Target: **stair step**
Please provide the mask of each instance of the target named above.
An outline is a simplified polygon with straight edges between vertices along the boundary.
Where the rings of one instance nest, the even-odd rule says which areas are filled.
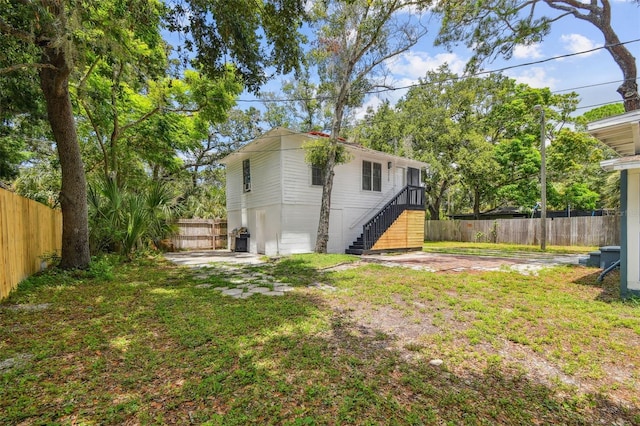
[[[350,248],[345,250],[345,254],[362,255],[364,251],[363,249],[352,249]]]

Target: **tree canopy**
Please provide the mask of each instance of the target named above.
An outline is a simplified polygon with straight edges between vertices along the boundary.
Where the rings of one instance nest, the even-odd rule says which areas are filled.
[[[635,58],[621,41],[611,24],[611,5],[609,0],[593,0],[586,2],[571,0],[492,0],[480,1],[452,0],[437,2],[436,9],[442,16],[442,25],[436,43],[450,47],[458,43],[463,43],[475,52],[469,65],[474,68],[486,59],[498,56],[511,57],[516,46],[527,45],[540,42],[550,33],[553,23],[566,17],[572,17],[589,23],[599,30],[603,36],[605,49],[609,52],[622,73],[623,81],[617,90],[623,100],[626,111],[640,109],[640,97],[637,84],[637,66]]]

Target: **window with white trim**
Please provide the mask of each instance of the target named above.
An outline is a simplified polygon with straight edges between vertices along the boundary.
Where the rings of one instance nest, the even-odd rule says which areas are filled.
[[[245,159],[244,161],[243,159],[243,192],[250,192],[251,190],[251,182],[250,165],[250,161],[249,159]]]
[[[324,178],[325,174],[324,167],[323,167],[319,165],[311,165],[311,167],[312,185],[317,186],[323,186],[324,184]]]
[[[382,172],[382,167],[381,163],[377,163],[368,161],[363,161],[362,166],[362,189],[368,191],[372,191],[381,192]]]

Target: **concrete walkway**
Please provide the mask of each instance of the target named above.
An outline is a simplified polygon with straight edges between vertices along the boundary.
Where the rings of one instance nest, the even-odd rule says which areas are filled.
[[[239,253],[226,250],[208,250],[201,251],[166,253],[165,257],[172,262],[181,265],[191,267],[195,278],[203,283],[195,287],[220,291],[222,295],[228,296],[239,299],[247,298],[253,295],[261,294],[267,296],[282,296],[286,293],[294,290],[294,288],[283,282],[278,281],[273,277],[265,273],[248,270],[244,267],[265,263],[264,256],[248,253]],[[217,286],[209,281],[222,279],[229,284],[225,286]]]
[[[200,251],[179,252],[165,253],[165,258],[176,264],[188,266],[204,266],[216,263],[245,264],[257,264],[264,263],[263,255],[259,255],[250,253],[234,252],[227,250],[202,250]]]
[[[266,257],[257,254],[232,252],[227,250],[206,250],[186,252],[166,253],[165,257],[173,263],[190,267],[196,279],[202,281],[196,288],[210,288],[224,295],[236,298],[245,298],[258,294],[269,296],[281,296],[295,289],[263,272],[251,270],[250,266],[266,263]],[[578,264],[579,255],[559,255],[540,253],[528,253],[522,256],[505,257],[456,254],[446,254],[418,252],[399,254],[381,254],[362,256],[360,262],[338,266],[329,270],[349,268],[369,262],[394,267],[403,267],[434,272],[491,271],[515,271],[526,275],[537,274],[541,269],[560,264]],[[333,287],[318,283],[313,285],[321,290],[334,291]],[[214,280],[222,280],[229,285],[221,286],[212,284]]]

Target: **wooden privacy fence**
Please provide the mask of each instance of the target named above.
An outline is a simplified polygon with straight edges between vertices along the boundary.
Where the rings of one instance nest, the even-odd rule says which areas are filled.
[[[425,221],[425,241],[432,241],[491,242],[506,243],[528,245],[540,245],[540,219],[522,219],[470,220],[457,220]],[[551,245],[572,246],[604,246],[620,244],[620,220],[618,215],[610,216],[595,216],[546,219],[547,244]]]
[[[178,229],[178,233],[171,238],[175,249],[182,250],[213,249],[227,248],[227,225],[226,221],[207,219],[181,219],[176,222]]]
[[[62,230],[62,213],[58,210],[54,210],[40,203],[22,197],[6,190],[0,188],[0,300],[6,297],[17,284],[32,274],[41,270],[42,256],[56,252],[59,256],[61,252]]]

